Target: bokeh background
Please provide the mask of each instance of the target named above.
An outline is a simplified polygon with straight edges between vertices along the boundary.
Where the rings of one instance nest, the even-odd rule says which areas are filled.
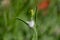
[[[0,40],[56,40],[60,40],[60,5],[59,7],[60,3],[60,0],[50,0],[50,3],[47,9],[47,11],[45,14],[45,9],[43,10],[38,10],[37,5],[43,1],[41,0],[0,0]],[[35,12],[36,16],[35,14],[34,19],[36,23],[35,25],[37,26],[35,26],[37,34],[37,39],[36,38],[36,37],[32,35],[35,35],[35,31],[34,33],[33,28],[31,28],[25,24],[25,23],[21,21],[16,19],[17,18],[21,19],[25,21],[29,21],[31,18],[31,14],[30,10],[32,9],[37,10]]]

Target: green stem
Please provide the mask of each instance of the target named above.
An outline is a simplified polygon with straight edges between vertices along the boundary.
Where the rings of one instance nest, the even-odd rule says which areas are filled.
[[[35,26],[33,30],[34,30],[34,31],[32,40],[38,40],[38,36],[37,31]]]
[[[4,18],[5,25],[7,28],[7,13],[8,12],[4,11],[4,16],[3,14]]]
[[[36,19],[38,11],[37,9],[37,5],[36,4],[35,15],[35,24],[34,29],[33,27],[34,32],[32,40],[38,40],[38,35],[36,27],[36,23],[37,17]]]

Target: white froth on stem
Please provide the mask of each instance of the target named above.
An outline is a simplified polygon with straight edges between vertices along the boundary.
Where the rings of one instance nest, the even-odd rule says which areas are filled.
[[[27,23],[30,27],[34,27],[34,23],[35,25],[34,20],[30,20],[32,21],[27,21]]]

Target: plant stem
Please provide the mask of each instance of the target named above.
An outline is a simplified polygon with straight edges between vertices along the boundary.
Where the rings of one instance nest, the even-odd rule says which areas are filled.
[[[33,30],[34,31],[32,40],[38,40],[38,37],[36,27],[34,27]]]
[[[3,14],[4,18],[5,25],[7,28],[7,13],[8,12],[4,11],[4,16]]]

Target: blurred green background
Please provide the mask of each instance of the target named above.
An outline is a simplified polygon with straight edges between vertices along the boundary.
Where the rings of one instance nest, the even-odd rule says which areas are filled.
[[[17,18],[19,18],[25,21],[26,21],[30,20],[31,16],[30,10],[33,9],[35,9],[36,5],[40,2],[42,1],[40,0],[9,0],[10,2],[11,3],[5,6],[2,4],[3,0],[0,0],[0,40],[60,40],[60,15],[57,10],[58,10],[57,7],[56,3],[60,0],[51,0],[48,10],[48,12],[47,16],[43,16],[43,11],[39,11],[37,12],[36,10],[36,15],[34,17],[34,21],[36,19],[35,23],[36,22],[35,26],[36,24],[35,28],[36,28],[37,35],[37,39],[33,36],[35,32],[31,29],[33,28],[28,27],[25,23],[21,21],[16,19]],[[59,5],[60,3],[60,2],[58,3]],[[60,13],[60,10],[59,11]]]

